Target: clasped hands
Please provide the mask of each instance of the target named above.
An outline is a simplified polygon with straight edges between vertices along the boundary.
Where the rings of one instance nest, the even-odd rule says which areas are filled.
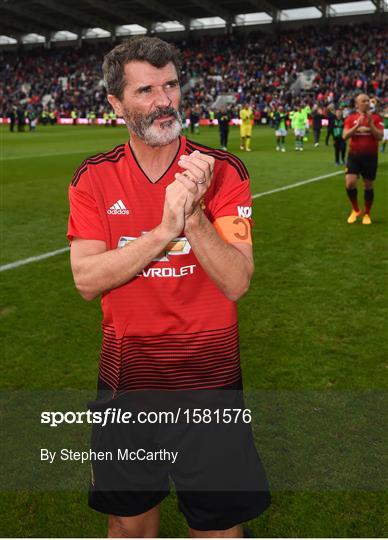
[[[201,200],[208,189],[211,182],[214,168],[215,158],[203,154],[198,151],[195,151],[189,155],[184,154],[179,157],[178,165],[184,170],[175,174],[175,181],[180,183],[180,185],[186,189],[187,195],[185,206],[185,217],[187,218],[198,210]]]
[[[163,214],[162,225],[170,231],[179,234],[186,226],[189,219],[199,215],[201,211],[201,202],[212,181],[215,159],[211,156],[195,151],[188,155],[181,155],[178,162],[179,167],[184,171],[175,173],[175,180],[167,187]]]
[[[370,132],[370,126],[372,126],[373,122],[372,114],[370,113],[371,112],[361,113],[357,121],[356,127],[356,131],[359,133],[366,133]],[[361,125],[364,119],[365,118],[366,118],[368,123],[368,126],[363,126]]]

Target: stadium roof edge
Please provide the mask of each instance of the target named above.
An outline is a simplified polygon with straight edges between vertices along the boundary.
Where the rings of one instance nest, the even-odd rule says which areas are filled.
[[[7,47],[33,42],[30,35],[35,34],[44,38],[45,45],[50,46],[51,42],[62,41],[69,41],[66,32],[71,32],[74,41],[81,43],[83,39],[113,38],[139,33],[158,34],[172,34],[211,30],[216,28],[247,27],[251,28],[262,25],[264,31],[272,31],[274,25],[286,24],[296,20],[314,24],[320,19],[329,20],[339,17],[353,18],[360,21],[367,15],[380,21],[388,18],[388,0],[369,0],[365,1],[341,0],[246,0],[242,2],[235,0],[188,0],[183,4],[176,0],[134,0],[129,7],[118,0],[112,0],[108,3],[101,0],[68,0],[65,8],[59,0],[29,0],[27,8],[24,0],[0,0],[0,46]],[[9,43],[12,37],[16,42]]]

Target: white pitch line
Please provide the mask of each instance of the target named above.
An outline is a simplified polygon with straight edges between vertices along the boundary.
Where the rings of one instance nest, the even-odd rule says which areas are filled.
[[[49,252],[36,256],[31,257],[11,263],[0,266],[0,271],[4,271],[16,268],[27,264],[46,259],[59,254],[69,251],[70,247],[66,247],[53,251]]]
[[[309,179],[292,184],[261,193],[254,194],[251,199],[254,199],[275,193],[283,191],[304,185],[311,183],[316,182],[323,179],[335,176],[340,174],[344,174],[344,171],[338,171],[324,175],[319,176]]]
[[[31,257],[0,266],[0,272],[20,267],[21,266],[49,258],[65,252],[69,251],[70,247],[66,247],[60,249],[42,254],[37,256]],[[268,191],[255,194],[251,197],[254,199],[275,193],[283,191],[311,183],[316,182],[320,180],[338,175],[343,173],[343,171],[338,171],[320,176],[309,179],[285,186]]]

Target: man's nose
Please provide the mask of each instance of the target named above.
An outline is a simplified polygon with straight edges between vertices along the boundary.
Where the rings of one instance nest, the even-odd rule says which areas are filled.
[[[155,97],[155,104],[160,107],[167,107],[171,105],[171,100],[165,88],[161,87],[157,87],[157,93]]]

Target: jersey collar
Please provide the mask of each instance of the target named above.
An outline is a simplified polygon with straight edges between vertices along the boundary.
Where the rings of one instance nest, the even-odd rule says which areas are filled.
[[[138,175],[146,180],[151,184],[157,184],[162,182],[167,178],[174,179],[174,174],[178,172],[179,166],[178,167],[179,156],[185,152],[186,148],[186,137],[182,136],[179,136],[179,144],[178,149],[175,155],[170,164],[160,177],[154,182],[148,177],[141,167],[134,152],[131,147],[129,140],[127,143],[125,149],[126,153],[132,168],[135,170]]]

